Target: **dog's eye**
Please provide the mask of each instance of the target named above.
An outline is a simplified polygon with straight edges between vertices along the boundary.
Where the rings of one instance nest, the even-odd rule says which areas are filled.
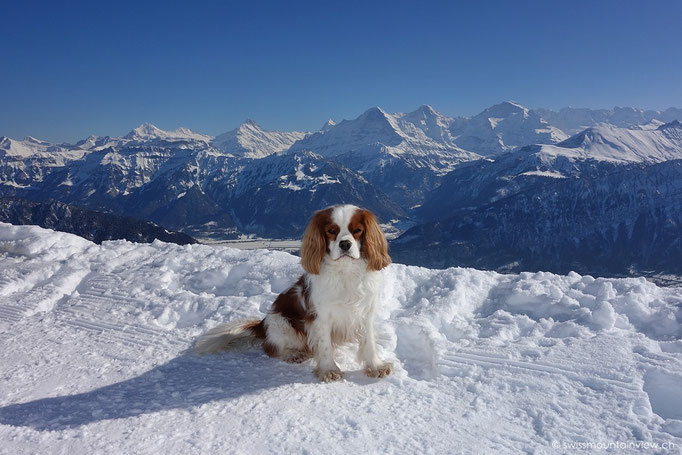
[[[353,232],[353,234],[357,234],[362,232],[362,229],[358,228],[356,228]]]
[[[327,232],[332,235],[338,234],[337,233],[337,231],[335,229],[331,228],[330,230],[329,228]]]

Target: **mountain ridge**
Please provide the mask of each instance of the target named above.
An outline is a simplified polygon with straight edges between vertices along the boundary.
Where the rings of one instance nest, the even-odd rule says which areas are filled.
[[[632,107],[606,109],[564,108],[557,111],[541,108],[532,109],[514,101],[505,101],[492,106],[473,116],[450,117],[439,112],[426,103],[411,112],[390,114],[379,106],[367,109],[356,118],[339,122],[328,120],[318,132],[289,132],[264,130],[253,119],[248,119],[234,129],[214,136],[202,134],[185,127],[180,127],[173,130],[164,130],[148,122],[144,122],[122,137],[90,136],[73,144],[48,142],[28,136],[22,141],[5,137],[0,140],[7,139],[31,147],[58,147],[64,149],[79,147],[88,150],[98,147],[121,146],[123,141],[181,140],[210,142],[220,152],[259,159],[274,153],[285,153],[294,146],[292,152],[312,149],[306,143],[294,144],[318,133],[331,131],[348,122],[375,124],[383,118],[385,130],[391,136],[385,142],[377,141],[389,147],[395,146],[403,139],[431,140],[444,148],[453,148],[476,154],[490,156],[522,146],[540,143],[557,143],[587,128],[605,123],[618,127],[635,128],[656,121],[662,124],[682,119],[682,109],[672,107],[662,111],[646,110]],[[511,124],[507,131],[500,130],[506,122]],[[345,152],[357,150],[348,148]]]
[[[464,226],[462,219],[474,220],[483,230],[483,239],[501,234],[487,221],[505,222],[488,214],[496,206],[520,226],[524,221],[528,230],[537,229],[526,209],[536,204],[532,192],[565,189],[581,191],[580,181],[602,182],[607,188],[594,193],[600,210],[585,210],[575,225],[596,226],[604,216],[630,223],[632,213],[612,212],[609,204],[635,200],[639,194],[619,193],[621,186],[640,193],[644,190],[610,177],[627,169],[633,181],[644,181],[656,172],[655,164],[682,159],[682,124],[674,120],[666,123],[640,114],[634,109],[620,110],[617,119],[647,121],[624,128],[600,121],[569,137],[533,110],[514,102],[502,102],[470,118],[449,118],[426,104],[409,113],[390,113],[376,105],[354,119],[326,123],[314,133],[289,133],[265,131],[251,118],[232,131],[212,138],[181,127],[167,132],[145,122],[125,137],[91,136],[75,144],[53,144],[33,138],[20,141],[0,137],[0,196],[58,200],[88,209],[147,219],[169,229],[181,230],[199,238],[230,239],[242,234],[291,239],[300,236],[311,213],[333,203],[352,203],[372,210],[395,231],[397,226],[416,226],[412,232],[429,232],[430,222],[446,226]],[[647,186],[645,194],[661,194],[678,184],[678,174],[671,171]],[[652,232],[665,232],[665,225],[676,220],[647,212],[647,225]],[[548,222],[572,210],[566,195],[546,216]],[[622,244],[640,252],[647,237],[622,237],[633,244]],[[601,234],[585,228],[582,232],[588,245]],[[412,246],[426,254],[432,246],[411,242]],[[557,232],[537,231],[552,238],[564,228],[553,224]],[[500,257],[513,251],[501,242]],[[480,153],[461,148],[462,140]],[[610,194],[620,194],[619,200],[609,202]],[[638,206],[629,202],[625,206],[634,212]],[[493,268],[502,266],[491,260],[488,265]],[[456,215],[460,221],[448,220]]]

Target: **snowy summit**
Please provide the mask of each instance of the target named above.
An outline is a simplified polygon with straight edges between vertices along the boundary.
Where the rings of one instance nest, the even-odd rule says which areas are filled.
[[[143,141],[156,140],[158,139],[171,141],[186,140],[192,140],[208,142],[212,139],[211,137],[197,133],[189,129],[190,128],[181,127],[174,130],[163,130],[148,122],[145,122],[127,134],[124,138],[136,141]]]

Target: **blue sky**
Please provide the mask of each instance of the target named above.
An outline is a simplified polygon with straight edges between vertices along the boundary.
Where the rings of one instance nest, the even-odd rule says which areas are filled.
[[[0,103],[0,134],[20,139],[28,135],[51,141],[75,141],[90,134],[121,135],[147,120],[166,130],[184,125],[206,134],[218,134],[234,128],[248,117],[268,130],[316,130],[328,119],[354,118],[369,107],[379,105],[390,111],[410,111],[425,103],[450,116],[472,115],[493,104],[513,99],[529,107],[600,107],[629,106],[656,109],[682,105],[682,0],[632,1],[508,1],[310,2],[109,2],[4,2],[0,30]]]

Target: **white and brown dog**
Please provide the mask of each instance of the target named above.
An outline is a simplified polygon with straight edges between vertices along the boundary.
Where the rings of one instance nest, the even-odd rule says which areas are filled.
[[[201,337],[194,348],[200,354],[222,351],[254,339],[261,340],[264,351],[270,356],[297,363],[313,358],[315,362],[314,374],[321,380],[327,382],[341,379],[344,375],[334,360],[334,348],[342,343],[355,341],[359,343],[358,359],[363,362],[366,374],[371,377],[384,377],[390,374],[393,364],[383,362],[378,356],[374,328],[374,317],[378,305],[381,286],[381,270],[391,262],[387,249],[387,243],[374,215],[370,212],[351,205],[338,205],[316,212],[305,231],[301,247],[301,263],[305,272],[293,286],[278,296],[264,319],[219,325]]]

